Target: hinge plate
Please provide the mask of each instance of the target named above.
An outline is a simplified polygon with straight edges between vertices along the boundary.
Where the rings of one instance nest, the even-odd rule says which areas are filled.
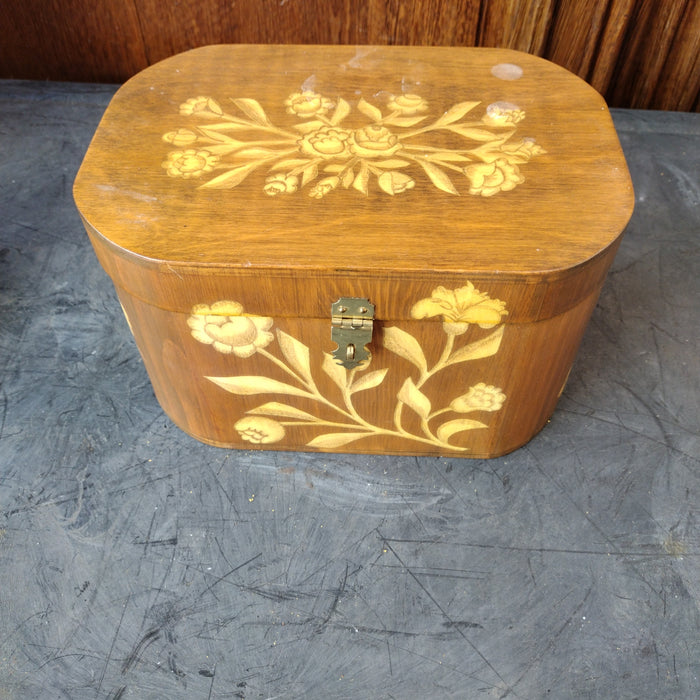
[[[339,364],[350,370],[369,358],[369,353],[365,347],[372,339],[373,324],[375,308],[367,299],[359,298],[343,297],[331,305],[331,338],[339,346],[332,354]]]

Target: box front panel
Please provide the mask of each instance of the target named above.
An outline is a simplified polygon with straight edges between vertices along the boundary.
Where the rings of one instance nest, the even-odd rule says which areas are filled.
[[[468,284],[454,289],[437,287],[431,296],[408,301],[410,321],[375,320],[369,361],[348,370],[332,359],[331,319],[273,318],[244,307],[234,298],[193,305],[189,314],[163,310],[117,290],[161,405],[178,426],[201,441],[225,447],[405,454],[445,454],[470,457],[490,457],[509,452],[526,442],[541,428],[553,410],[596,299],[597,291],[567,313],[536,323],[508,323],[508,303]]]

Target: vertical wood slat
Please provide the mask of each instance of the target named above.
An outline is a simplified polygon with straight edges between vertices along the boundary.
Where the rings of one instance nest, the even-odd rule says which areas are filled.
[[[608,4],[608,11],[607,20],[598,44],[598,49],[594,64],[592,69],[587,77],[592,86],[603,94],[608,93],[615,69],[621,59],[621,50],[623,41],[627,31],[635,0],[611,0]]]
[[[478,46],[505,47],[536,54],[541,56],[546,46],[554,8],[554,0],[492,0],[488,3],[483,1]]]
[[[603,30],[608,2],[582,3],[576,0],[562,0],[558,4],[553,18],[548,45],[544,56],[583,78],[587,76],[595,59],[595,52],[600,35]]]
[[[667,59],[659,75],[651,102],[655,104],[663,104],[665,109],[684,111],[699,111],[700,89],[700,2],[689,1],[674,39]]]
[[[687,0],[662,4],[655,0],[638,0],[635,5],[628,32],[622,50],[626,58],[621,64],[608,94],[612,102],[624,104],[632,108],[646,108],[652,105],[653,94],[669,54],[673,40],[687,4]],[[682,76],[686,79],[691,76]]]
[[[140,23],[133,0],[117,3],[106,0],[24,0],[20,2],[0,2],[0,77],[12,77],[43,80],[56,79],[102,82],[121,82],[123,76],[132,74],[146,67],[147,63]]]
[[[180,51],[211,43],[289,43],[455,45],[502,46],[544,56],[580,75],[598,89],[612,106],[700,111],[700,3],[696,0],[599,0],[590,4],[574,0],[314,0],[205,0],[189,3],[172,3],[155,0],[24,0],[20,3],[0,3],[0,77],[108,82],[122,82],[146,66]]]
[[[396,0],[370,0],[366,3],[356,3],[351,0],[306,0],[302,2],[273,3],[244,0],[230,7],[219,0],[189,4],[185,6],[165,6],[152,0],[135,0],[143,27],[159,27],[157,32],[147,32],[148,55],[151,62],[184,50],[209,43],[364,44],[447,45],[471,45],[475,44],[479,7],[478,0],[414,0],[407,2]]]

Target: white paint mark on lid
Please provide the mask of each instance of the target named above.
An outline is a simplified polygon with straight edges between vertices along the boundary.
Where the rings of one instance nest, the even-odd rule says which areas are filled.
[[[510,63],[502,63],[492,66],[491,72],[494,77],[504,80],[517,80],[521,78],[523,74],[523,69],[518,65]]]
[[[363,68],[362,61],[365,57],[376,51],[377,47],[366,46],[368,47],[356,47],[355,52],[356,50],[355,56],[346,63],[340,66],[344,68],[347,67],[355,69],[359,69]]]
[[[301,90],[304,92],[314,92],[317,80],[316,75],[312,73],[301,85]]]
[[[519,106],[513,103],[504,101],[499,101],[491,104],[486,108],[486,111],[489,116],[493,118],[512,112],[516,112],[520,110]]]

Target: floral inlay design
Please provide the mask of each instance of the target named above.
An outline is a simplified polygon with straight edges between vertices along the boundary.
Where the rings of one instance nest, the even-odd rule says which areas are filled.
[[[243,316],[243,306],[236,302],[221,301],[210,306],[202,305],[195,306],[188,321],[193,337],[203,343],[212,345],[217,351],[227,354],[232,354],[244,358],[249,357],[272,342],[274,337],[269,331],[273,323],[273,318],[254,316]]]
[[[418,320],[441,315],[445,341],[440,356],[431,367],[417,338],[399,327],[385,327],[381,341],[383,347],[403,360],[406,366],[406,375],[397,394],[393,413],[382,426],[371,423],[360,414],[354,404],[354,397],[358,392],[376,390],[384,381],[390,368],[370,369],[371,359],[350,370],[338,365],[330,354],[325,353],[319,367],[312,367],[310,347],[280,329],[273,330],[273,318],[246,313],[239,302],[220,301],[210,305],[195,305],[187,322],[193,337],[217,351],[244,359],[259,354],[284,373],[286,381],[262,375],[208,376],[208,380],[230,393],[243,396],[269,394],[279,399],[263,403],[247,412],[236,421],[235,428],[243,440],[260,445],[274,444],[284,440],[288,430],[301,426],[319,428],[318,434],[305,444],[310,448],[335,449],[370,436],[391,436],[450,450],[465,451],[469,448],[449,442],[455,434],[489,427],[481,419],[503,407],[507,397],[500,387],[480,382],[462,388],[456,396],[448,397],[444,407],[435,408],[422,389],[435,375],[457,364],[491,357],[498,352],[504,332],[503,317],[508,314],[504,302],[490,297],[468,284],[452,291],[440,286],[429,296],[412,305],[410,316]],[[323,395],[316,382],[318,372],[324,373],[338,389],[335,397]],[[411,431],[404,426],[404,409],[418,415],[420,430]],[[285,402],[283,397],[296,397],[295,406]],[[277,352],[271,351],[276,339]],[[457,340],[468,335],[467,342]]]
[[[525,181],[519,166],[546,151],[531,138],[515,138],[516,131],[526,113],[512,103],[498,102],[488,105],[479,117],[472,116],[480,101],[461,101],[435,117],[429,115],[431,105],[423,97],[414,94],[388,95],[384,110],[363,98],[354,105],[358,115],[344,98],[332,99],[312,91],[293,92],[284,102],[286,113],[297,120],[284,128],[273,124],[261,104],[253,98],[232,98],[236,113],[229,113],[213,98],[206,96],[191,98],[180,106],[180,115],[192,119],[191,127],[181,127],[164,135],[163,140],[175,147],[161,164],[169,176],[202,180],[202,188],[227,189],[238,186],[256,169],[265,169],[267,173],[262,189],[269,196],[293,194],[303,188],[310,197],[320,199],[338,188],[353,189],[367,195],[373,177],[380,191],[393,196],[414,189],[420,176],[425,176],[438,190],[455,195],[461,194],[452,178],[465,179],[467,193],[487,197],[511,190]]]

